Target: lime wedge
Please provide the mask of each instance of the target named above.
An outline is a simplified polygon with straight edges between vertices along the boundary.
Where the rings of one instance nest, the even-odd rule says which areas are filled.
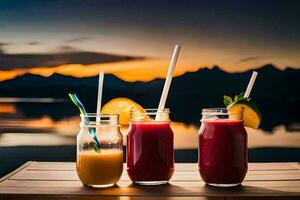
[[[228,111],[229,111],[230,119],[239,120],[243,120],[243,122],[245,126],[250,127],[256,129],[259,127],[261,120],[261,114],[259,110],[256,105],[248,101],[244,100],[240,100],[232,104],[227,107]]]

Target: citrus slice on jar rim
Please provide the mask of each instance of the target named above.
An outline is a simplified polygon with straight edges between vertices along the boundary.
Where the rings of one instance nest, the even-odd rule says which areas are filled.
[[[119,116],[119,122],[122,126],[123,125],[129,124],[130,119],[132,110],[143,113],[145,112],[142,106],[132,100],[128,98],[123,97],[119,97],[111,100],[104,105],[101,110],[101,114],[118,114]]]
[[[256,105],[248,101],[244,100],[240,100],[232,104],[227,107],[229,114],[230,119],[237,120],[243,120],[243,122],[244,126],[256,129],[259,127],[261,120],[261,114],[259,110]]]

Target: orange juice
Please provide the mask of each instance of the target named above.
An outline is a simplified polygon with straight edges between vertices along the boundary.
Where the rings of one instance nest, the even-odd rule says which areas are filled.
[[[76,165],[77,173],[82,183],[86,185],[93,186],[103,187],[113,185],[120,179],[123,169],[123,152],[120,150],[101,150],[101,152],[97,153],[93,151],[79,152],[77,154],[77,163]]]

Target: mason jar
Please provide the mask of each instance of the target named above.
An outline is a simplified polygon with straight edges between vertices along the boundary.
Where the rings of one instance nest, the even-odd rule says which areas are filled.
[[[206,109],[202,109],[202,113],[201,126],[199,132],[199,146],[198,159],[199,171],[202,178],[208,185],[223,187],[229,187],[241,184],[244,179],[248,169],[247,144],[247,133],[244,127],[242,120],[238,120],[230,119],[228,112],[226,108],[208,108]],[[229,113],[234,114],[236,113]]]
[[[89,113],[85,115],[81,115],[80,131],[77,137],[77,152],[76,167],[77,173],[82,183],[87,186],[98,187],[109,187],[115,185],[120,179],[123,169],[123,148],[122,141],[123,139],[118,121],[118,115],[101,115],[94,113]],[[99,143],[95,142],[96,139]]]
[[[165,108],[162,112],[155,109],[145,109],[144,112],[133,110],[131,113],[130,128],[127,137],[127,171],[130,178],[135,184],[150,185],[167,184],[174,172],[174,149],[173,145],[174,141],[174,137],[173,132],[170,126],[170,120],[169,118],[170,110]]]

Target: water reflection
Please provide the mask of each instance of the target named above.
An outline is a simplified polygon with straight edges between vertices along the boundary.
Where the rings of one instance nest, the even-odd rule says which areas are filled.
[[[75,144],[75,137],[79,131],[79,126],[80,120],[78,116],[67,116],[58,119],[54,119],[48,115],[45,115],[37,117],[28,117],[23,114],[21,110],[16,107],[14,103],[0,103],[0,146],[40,146],[47,145],[45,146],[58,145],[71,145]],[[291,147],[300,148],[300,131],[296,129],[291,129],[294,131],[287,130],[284,125],[280,125],[273,128],[272,132],[261,130],[254,130],[247,127],[248,137],[248,143],[250,148],[261,147]],[[198,146],[198,133],[199,125],[190,125],[180,122],[172,122],[171,126],[175,136],[175,149],[196,149]],[[122,132],[124,137],[128,131],[128,127],[122,127]],[[295,123],[293,127],[299,127],[299,124]],[[126,142],[126,136],[124,138],[124,145]]]
[[[15,114],[17,112],[16,109],[16,108],[13,104],[9,103],[0,103],[0,114]]]

